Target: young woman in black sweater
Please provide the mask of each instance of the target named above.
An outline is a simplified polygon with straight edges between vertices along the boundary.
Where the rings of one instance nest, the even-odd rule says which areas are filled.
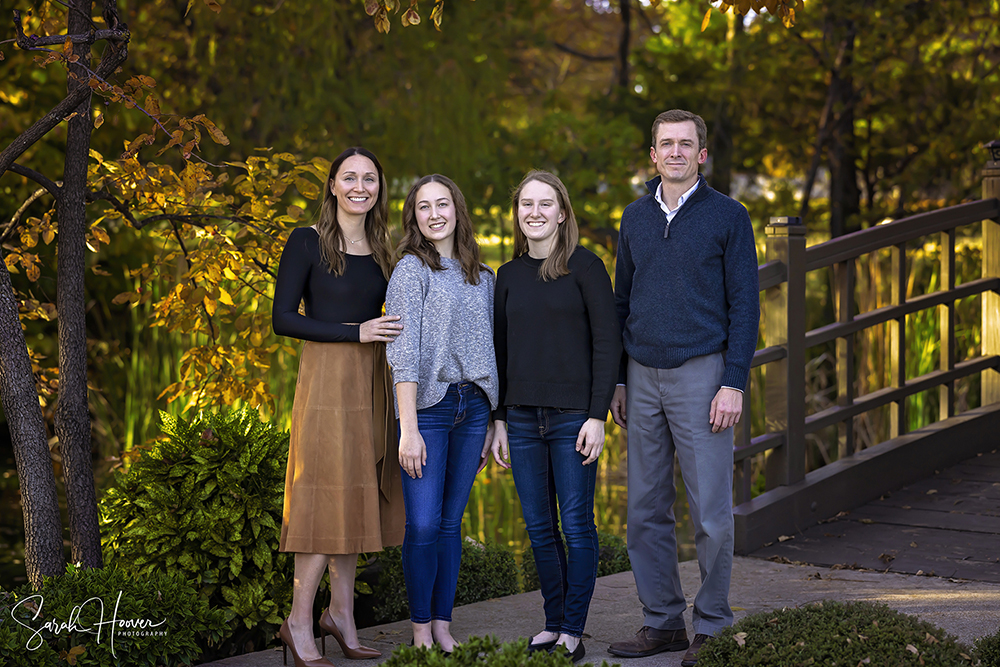
[[[584,656],[582,636],[597,574],[598,542],[593,510],[597,460],[604,446],[604,427],[615,386],[621,354],[620,332],[610,278],[601,259],[578,244],[578,228],[566,188],[555,175],[542,171],[529,172],[513,194],[512,215],[516,221],[514,259],[498,269],[494,307],[494,333],[500,384],[500,406],[494,413],[496,428],[491,450],[497,463],[512,469],[544,596],[545,629],[533,637],[528,650],[553,650],[562,645],[575,663]],[[561,523],[568,554],[558,530]]]

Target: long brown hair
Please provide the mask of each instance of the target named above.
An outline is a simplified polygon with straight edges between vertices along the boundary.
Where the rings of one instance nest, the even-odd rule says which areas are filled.
[[[579,240],[578,226],[567,189],[561,180],[549,171],[533,170],[527,173],[512,195],[511,207],[514,231],[514,242],[513,257],[516,258],[528,252],[528,239],[521,229],[518,214],[518,203],[523,189],[529,182],[536,181],[550,186],[556,192],[560,209],[566,218],[558,226],[556,239],[552,249],[539,268],[538,275],[544,281],[554,280],[561,276],[569,274],[568,261],[574,252]]]
[[[425,238],[420,231],[416,217],[416,196],[421,187],[432,182],[445,186],[450,192],[455,208],[456,218],[455,249],[463,271],[465,282],[472,285],[478,285],[480,270],[490,270],[480,261],[480,252],[464,196],[456,184],[449,178],[439,174],[431,174],[419,179],[410,189],[405,199],[402,214],[403,237],[397,248],[397,252],[400,257],[406,254],[414,255],[425,265],[436,271],[444,270],[438,251],[432,242]]]
[[[367,212],[364,225],[366,238],[372,250],[373,257],[380,267],[387,281],[392,271],[392,253],[388,228],[388,188],[381,164],[373,153],[361,147],[352,147],[345,150],[332,162],[329,174],[324,186],[325,192],[316,229],[319,235],[319,247],[322,261],[333,274],[338,276],[343,275],[346,263],[344,256],[345,237],[337,219],[337,200],[330,187],[344,161],[351,156],[359,155],[369,158],[375,165],[379,178],[379,189],[376,201],[372,208]]]

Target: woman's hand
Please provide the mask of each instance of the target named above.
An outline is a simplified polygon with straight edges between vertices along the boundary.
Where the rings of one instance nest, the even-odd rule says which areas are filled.
[[[419,430],[403,430],[400,435],[398,451],[398,456],[401,467],[413,479],[422,478],[422,466],[426,464],[426,446]]]
[[[587,465],[596,461],[603,450],[605,439],[604,421],[593,418],[588,418],[581,428],[577,439],[576,450],[586,457],[582,465]]]
[[[481,458],[479,466],[477,470],[477,474],[485,468],[488,462],[488,457],[494,436],[495,425],[491,422],[489,425],[484,441],[484,445],[481,451]]]
[[[387,315],[364,322],[360,325],[359,342],[363,343],[380,342],[392,342],[402,329],[403,325],[398,323],[400,317],[396,315]]]
[[[506,426],[506,422],[501,420],[494,421],[495,429],[490,447],[492,451],[494,460],[505,469],[510,469],[507,431]]]

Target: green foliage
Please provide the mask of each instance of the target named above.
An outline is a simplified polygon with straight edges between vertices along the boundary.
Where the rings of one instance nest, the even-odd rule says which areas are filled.
[[[611,534],[598,532],[599,550],[598,577],[614,574],[632,570],[625,541],[621,537]],[[523,591],[539,590],[539,580],[532,551],[530,546],[523,551],[521,569]]]
[[[977,660],[976,664],[980,667],[1000,667],[1000,628],[996,633],[979,638],[975,641],[973,649],[974,650],[973,657]]]
[[[385,663],[385,667],[556,667],[573,665],[572,661],[561,652],[557,654],[540,651],[529,653],[527,649],[527,639],[504,644],[491,635],[484,637],[471,637],[448,656],[435,649],[400,646]],[[607,661],[601,661],[601,667],[608,667]]]
[[[461,563],[454,606],[458,606],[518,593],[517,570],[513,554],[504,547],[493,543],[481,544],[466,538],[462,545]],[[391,547],[382,551],[378,556],[378,578],[373,589],[377,603],[374,611],[376,620],[380,622],[387,622],[408,618],[409,612],[401,559],[401,548]]]
[[[970,665],[969,649],[943,630],[916,618],[893,610],[884,604],[865,602],[845,603],[825,601],[799,608],[759,613],[745,618],[705,643],[698,656],[698,667],[734,667],[794,665],[814,665],[823,667],[869,665],[934,665],[938,667]]]
[[[102,529],[105,559],[139,575],[176,570],[194,581],[204,599],[227,611],[230,627],[222,653],[240,652],[251,642],[257,649],[267,644],[290,607],[292,581],[290,556],[278,552],[288,440],[287,434],[260,420],[256,411],[246,408],[214,414],[204,412],[186,421],[161,413],[163,438],[138,456],[126,472],[119,474],[101,502]]]
[[[4,598],[0,605],[0,663],[29,667],[48,667],[65,662],[78,667],[151,667],[192,664],[201,654],[204,646],[219,642],[226,628],[226,612],[213,607],[189,584],[181,573],[154,573],[138,576],[116,567],[84,570],[70,566],[64,576],[46,578],[38,592],[26,586],[14,593],[3,593]],[[76,626],[67,629],[65,625],[44,627],[48,624],[68,624]]]

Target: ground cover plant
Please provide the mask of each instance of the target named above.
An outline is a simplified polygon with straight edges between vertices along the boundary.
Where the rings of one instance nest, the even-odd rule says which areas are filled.
[[[527,638],[511,643],[502,643],[494,637],[472,637],[456,648],[452,654],[446,655],[435,649],[419,648],[401,645],[385,663],[385,667],[559,667],[573,665],[572,661],[563,653],[548,653],[544,651],[527,652]],[[601,661],[600,667],[609,667],[608,661]]]
[[[80,569],[70,565],[65,576],[45,577],[40,589],[34,590],[28,584],[15,591],[0,594],[0,664],[22,667],[50,667],[61,663],[81,667],[155,667],[194,664],[209,646],[221,640],[227,629],[226,612],[210,605],[180,573],[153,573],[137,576],[116,567],[101,569]]]
[[[290,607],[292,582],[290,556],[278,551],[288,442],[288,434],[261,420],[256,410],[245,408],[214,413],[204,412],[185,420],[161,413],[163,437],[139,453],[100,502],[105,560],[139,576],[160,572],[179,572],[194,583],[202,598],[228,613],[229,633],[217,652],[219,656],[262,648],[269,644]]]
[[[774,667],[808,665],[836,667],[924,665],[946,667],[972,664],[971,650],[941,629],[915,617],[898,612],[881,603],[824,601],[802,607],[765,612],[748,616],[707,642],[699,653],[698,667]]]
[[[1000,628],[994,634],[985,636],[977,639],[974,645],[974,651],[973,655],[977,662],[978,667],[1000,667]]]

